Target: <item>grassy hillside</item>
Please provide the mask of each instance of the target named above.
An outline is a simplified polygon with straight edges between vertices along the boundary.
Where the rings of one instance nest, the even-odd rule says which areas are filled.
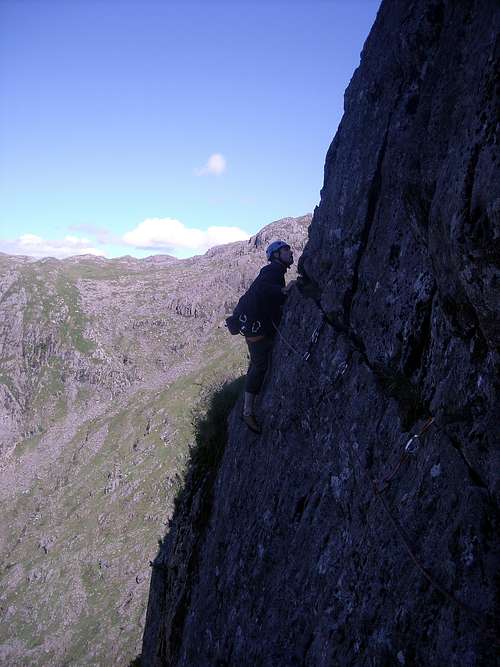
[[[140,651],[141,632],[149,582],[149,562],[154,556],[172,510],[174,498],[182,484],[184,465],[193,439],[192,412],[200,396],[223,379],[237,377],[244,372],[245,360],[242,342],[223,340],[221,331],[204,349],[204,365],[167,386],[153,391],[137,391],[118,406],[93,419],[84,420],[50,465],[36,470],[31,485],[16,495],[4,514],[4,523],[9,529],[9,537],[3,543],[3,589],[1,602],[4,621],[0,628],[0,655],[11,665],[9,655],[23,656],[22,664],[124,664]],[[43,438],[24,440],[15,456],[17,469],[29,466],[35,445],[43,446]]]

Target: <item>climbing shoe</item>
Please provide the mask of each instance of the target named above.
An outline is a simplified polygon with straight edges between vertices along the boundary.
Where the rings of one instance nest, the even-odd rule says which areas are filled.
[[[242,419],[249,429],[253,432],[257,434],[261,434],[261,428],[257,421],[256,420],[255,416],[251,414],[247,415],[243,414]]]

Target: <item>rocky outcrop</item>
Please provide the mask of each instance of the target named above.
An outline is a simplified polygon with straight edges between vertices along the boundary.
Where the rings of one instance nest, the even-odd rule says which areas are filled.
[[[230,435],[209,505],[200,515],[200,485],[187,494],[154,564],[142,658],[144,665],[221,665],[495,665],[497,651],[495,631],[499,483],[498,427],[500,178],[498,172],[499,44],[500,12],[496,2],[384,1],[346,94],[344,117],[326,158],[324,184],[299,267],[304,279],[289,299],[260,408],[264,429],[261,438],[246,432],[235,411],[230,421]]]

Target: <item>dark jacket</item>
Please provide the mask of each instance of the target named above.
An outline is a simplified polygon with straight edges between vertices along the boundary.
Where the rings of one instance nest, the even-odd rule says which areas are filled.
[[[264,335],[272,337],[276,334],[276,329],[279,325],[281,317],[282,306],[286,299],[286,295],[281,290],[286,286],[284,277],[287,267],[278,261],[272,261],[267,265],[263,267],[247,291],[240,299],[232,315],[238,319],[241,324],[240,331],[244,336],[255,336]]]

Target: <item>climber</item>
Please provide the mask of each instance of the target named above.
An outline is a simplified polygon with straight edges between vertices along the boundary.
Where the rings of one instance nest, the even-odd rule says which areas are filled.
[[[261,429],[254,413],[254,405],[255,399],[261,388],[267,368],[277,328],[281,318],[281,310],[293,281],[286,288],[284,276],[293,263],[293,254],[289,245],[282,240],[271,243],[266,250],[266,256],[269,263],[263,267],[247,291],[240,299],[231,317],[226,320],[227,327],[232,334],[240,333],[245,336],[250,358],[245,385],[244,405],[242,419],[251,431],[260,433]]]

